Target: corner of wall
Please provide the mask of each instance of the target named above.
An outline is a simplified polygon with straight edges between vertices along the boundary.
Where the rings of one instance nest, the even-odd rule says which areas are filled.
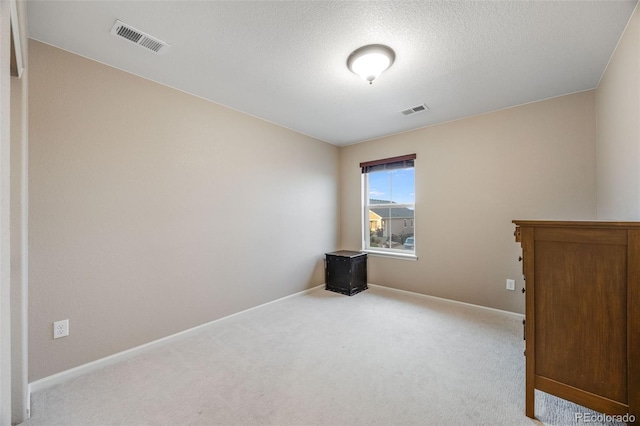
[[[596,117],[595,122],[596,142],[597,218],[603,220],[640,220],[640,32],[640,9],[637,5],[602,76],[596,91]]]

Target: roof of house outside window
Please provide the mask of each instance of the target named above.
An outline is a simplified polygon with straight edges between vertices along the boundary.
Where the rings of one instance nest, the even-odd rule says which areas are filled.
[[[396,208],[371,208],[370,210],[379,216],[383,219],[414,219],[414,211],[404,207],[398,207]]]
[[[387,200],[370,199],[368,204],[389,204],[389,207],[374,207],[369,209],[383,219],[414,219],[414,210],[409,209],[405,207],[393,207],[393,204],[398,204]]]

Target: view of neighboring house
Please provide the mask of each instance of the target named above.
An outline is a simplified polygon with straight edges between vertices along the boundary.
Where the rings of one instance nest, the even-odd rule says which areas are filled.
[[[385,236],[392,235],[404,236],[406,237],[414,235],[414,211],[405,207],[393,207],[397,203],[386,200],[370,199],[368,204],[373,205],[388,204],[390,207],[370,207],[369,212],[370,230],[374,232],[377,231],[382,231]]]

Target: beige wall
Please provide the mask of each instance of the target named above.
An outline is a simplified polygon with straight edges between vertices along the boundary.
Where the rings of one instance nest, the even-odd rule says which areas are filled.
[[[338,197],[338,148],[283,128],[40,43],[30,41],[30,201],[30,292],[30,377],[32,381],[323,283],[323,253],[337,249]],[[52,322],[69,318],[70,337],[52,340]]]
[[[595,120],[594,91],[587,91],[422,129],[347,147],[341,151],[341,245],[343,249],[361,249],[360,162],[416,153],[416,249],[418,262],[370,256],[368,281],[372,283],[522,313],[525,299],[520,291],[522,284],[521,267],[517,260],[520,250],[513,237],[512,219],[594,219],[596,214],[595,141]],[[516,292],[504,290],[506,278],[517,279],[518,288]]]
[[[621,220],[640,220],[640,12],[637,7],[596,91],[597,134],[596,138],[597,154],[598,219]]]

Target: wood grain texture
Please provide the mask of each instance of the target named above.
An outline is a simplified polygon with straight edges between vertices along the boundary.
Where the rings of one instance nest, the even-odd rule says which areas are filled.
[[[628,245],[628,297],[627,301],[628,317],[627,319],[628,323],[627,331],[629,368],[628,366],[628,397],[629,413],[634,415],[636,419],[636,423],[640,423],[640,230],[633,229],[629,230]]]
[[[637,420],[640,403],[640,222],[582,222],[514,221],[523,252],[523,266],[526,282],[526,415],[534,418],[534,389],[538,389],[607,414],[634,414]]]
[[[583,406],[588,407],[596,411],[609,414],[624,414],[628,413],[628,406],[612,400],[585,391],[541,376],[536,376],[535,381],[535,387],[540,390],[557,396],[564,399],[571,400],[576,403]]]
[[[518,226],[549,227],[576,228],[593,229],[602,228],[609,229],[613,228],[632,229],[640,229],[640,222],[622,222],[600,221],[558,221],[536,220],[514,220],[511,222]]]
[[[594,244],[535,241],[536,260],[535,265],[536,288],[535,299],[536,350],[535,354],[537,374],[609,399],[623,403],[627,402],[626,280],[626,247]]]
[[[526,366],[525,384],[526,390],[526,415],[531,418],[535,418],[535,359],[534,355],[535,351],[535,312],[534,307],[535,285],[535,272],[533,267],[535,258],[534,245],[534,227],[521,227],[519,234],[522,242],[523,258],[523,267],[526,285],[525,302],[526,321],[525,326],[525,331],[527,338],[525,344]]]
[[[536,229],[535,241],[544,241],[567,242],[586,244],[600,244],[623,245],[627,244],[627,229],[612,229],[592,228],[588,229],[574,228],[540,227]]]

